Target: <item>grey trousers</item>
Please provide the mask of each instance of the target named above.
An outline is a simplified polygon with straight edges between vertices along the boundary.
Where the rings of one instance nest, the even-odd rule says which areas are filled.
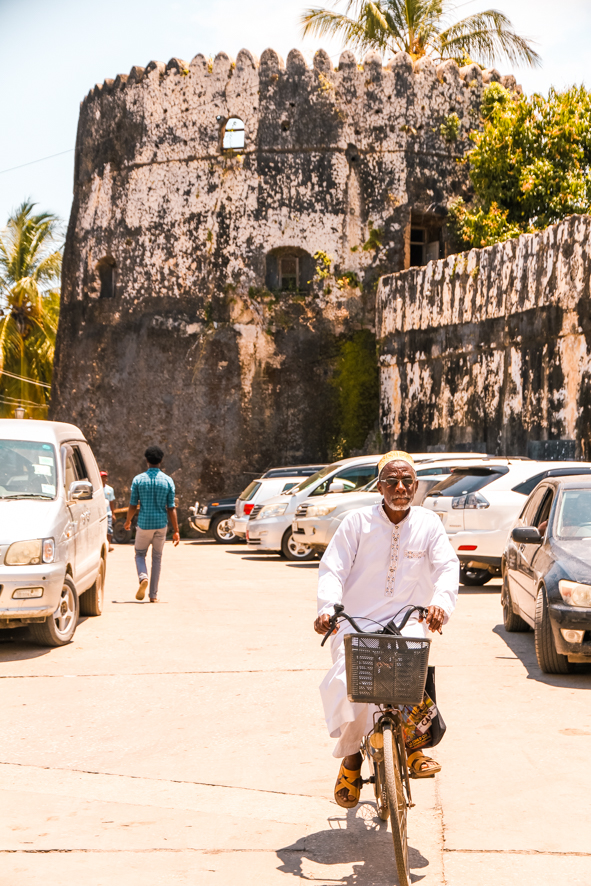
[[[166,540],[167,527],[149,530],[137,528],[135,539],[135,561],[139,580],[148,578],[146,559],[148,548],[152,544],[151,570],[150,574],[149,595],[150,599],[157,598],[163,548]]]

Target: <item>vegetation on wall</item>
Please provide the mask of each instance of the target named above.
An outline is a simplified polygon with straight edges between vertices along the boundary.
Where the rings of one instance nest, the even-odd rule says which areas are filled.
[[[496,82],[484,90],[482,110],[484,129],[470,135],[475,146],[467,154],[475,197],[471,206],[458,199],[451,207],[452,220],[461,243],[465,246],[481,248],[529,232],[543,229],[570,215],[590,212],[591,206],[591,95],[584,87],[573,87],[563,92],[551,89],[547,98],[536,94],[529,97],[513,94]]]
[[[59,285],[62,257],[62,250],[59,233],[60,223],[56,216],[49,213],[34,213],[35,204],[25,201],[9,218],[5,229],[0,232],[0,417],[13,416],[16,407],[24,407],[28,416],[34,418],[45,418],[49,400],[59,309]]]
[[[361,449],[377,421],[379,410],[379,376],[375,335],[368,330],[360,330],[354,334],[352,338],[340,344],[335,373],[331,381],[336,397],[336,428],[330,455],[335,458],[347,457],[353,449]]]

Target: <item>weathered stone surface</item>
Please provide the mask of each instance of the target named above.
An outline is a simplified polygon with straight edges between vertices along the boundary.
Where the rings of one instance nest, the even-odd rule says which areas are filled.
[[[374,328],[376,284],[380,275],[409,266],[411,224],[427,224],[438,238],[448,200],[468,192],[467,169],[456,161],[466,149],[468,132],[478,125],[483,77],[462,78],[456,64],[412,66],[410,57],[400,52],[385,69],[373,53],[360,66],[347,51],[335,71],[326,52],[317,52],[312,70],[295,49],[284,63],[270,48],[257,60],[243,49],[235,62],[222,52],[212,62],[199,54],[191,61],[151,62],[92,90],[82,105],[77,139],[74,197],[64,260],[62,307],[52,399],[52,416],[74,421],[84,429],[120,492],[126,491],[144,445],[154,440],[163,444],[184,505],[199,493],[238,490],[254,473],[270,465],[326,458],[334,424],[330,378],[339,343],[361,328]],[[300,292],[270,291],[279,256],[287,251],[301,258]],[[223,151],[224,125],[233,116],[245,122],[245,148]],[[452,112],[461,119],[458,141],[446,143],[439,128]],[[315,276],[312,256],[320,250],[331,258],[331,277]]]
[[[591,409],[591,216],[575,216],[536,235],[527,235],[481,250],[474,250],[382,279],[378,291],[377,319],[381,372],[381,427],[388,441],[415,450],[440,445],[452,449],[458,444],[483,444],[489,453],[526,455],[529,441],[576,439],[578,455],[590,459]]]

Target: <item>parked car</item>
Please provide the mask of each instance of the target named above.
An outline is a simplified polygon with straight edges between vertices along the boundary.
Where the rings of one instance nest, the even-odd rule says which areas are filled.
[[[28,626],[31,638],[40,645],[57,647],[69,643],[74,635],[79,614],[97,616],[102,614],[107,551],[107,508],[99,470],[92,452],[81,431],[73,425],[58,422],[0,419],[0,628]]]
[[[591,477],[570,475],[561,477],[551,476],[541,482],[530,495],[510,534],[503,556],[503,585],[501,598],[505,629],[510,632],[535,629],[535,648],[539,666],[544,673],[569,673],[576,662],[591,663]]]
[[[252,510],[248,524],[246,538],[249,545],[260,549],[279,552],[289,560],[309,560],[315,557],[316,553],[312,547],[292,533],[292,524],[296,509],[305,500],[315,498],[329,492],[341,492],[362,488],[377,475],[377,466],[380,455],[344,459],[327,466],[313,475],[308,477],[288,492],[274,497],[263,504],[257,504]]]
[[[230,520],[234,514],[238,494],[230,495],[201,505],[197,501],[194,506],[189,508],[189,522],[191,526],[202,534],[206,534],[213,538],[217,543],[224,544],[232,543],[238,541],[230,524]]]
[[[240,495],[236,503],[236,512],[230,521],[233,532],[241,540],[246,540],[246,530],[250,515],[256,505],[264,502],[273,497],[289,491],[301,482],[301,476],[288,476],[282,474],[278,476],[265,477],[252,481],[249,485]]]
[[[235,515],[236,503],[239,497],[238,494],[227,496],[202,504],[197,501],[190,509],[189,524],[200,533],[209,535],[221,544],[233,543],[241,539],[235,535],[231,518]],[[318,465],[301,465],[299,466],[270,468],[263,474],[263,478],[306,477],[318,472]]]
[[[496,575],[501,575],[501,562],[508,534],[524,503],[524,499],[544,477],[580,473],[582,469],[591,470],[591,463],[555,462],[544,462],[515,458],[487,458],[475,466],[452,470],[452,474],[431,489],[425,498],[423,506],[436,512],[440,517],[461,564],[461,580],[466,585],[483,585]]]
[[[378,477],[361,489],[345,493],[329,493],[315,500],[307,499],[299,504],[296,510],[292,527],[294,537],[298,537],[320,554],[325,550],[344,518],[352,511],[379,503],[382,497],[377,488]],[[479,464],[478,458],[459,458],[430,462],[418,460],[416,470],[419,483],[412,505],[421,505],[425,496],[430,489],[451,473],[452,467]]]

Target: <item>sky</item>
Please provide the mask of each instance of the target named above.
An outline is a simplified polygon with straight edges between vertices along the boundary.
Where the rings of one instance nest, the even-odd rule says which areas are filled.
[[[258,56],[269,46],[285,58],[292,47],[299,47],[310,61],[321,44],[337,62],[342,45],[300,36],[299,17],[303,7],[316,4],[316,0],[177,0],[27,0],[0,0],[0,227],[4,225],[9,213],[27,198],[38,204],[39,210],[56,212],[67,224],[72,200],[73,153],[80,102],[94,84],[128,71],[134,65],[144,66],[152,59],[166,62],[173,56],[189,61],[199,52],[209,56],[223,50],[234,58],[243,46]],[[550,85],[560,88],[585,82],[591,89],[591,0],[492,0],[492,5],[508,15],[519,33],[534,40],[543,60],[542,68],[513,70],[526,92],[547,92]],[[472,0],[456,5],[458,18],[489,7],[487,0]],[[496,65],[502,74],[512,72],[507,62]],[[330,0],[320,1],[316,5],[330,5]],[[31,162],[58,154],[40,162]]]

